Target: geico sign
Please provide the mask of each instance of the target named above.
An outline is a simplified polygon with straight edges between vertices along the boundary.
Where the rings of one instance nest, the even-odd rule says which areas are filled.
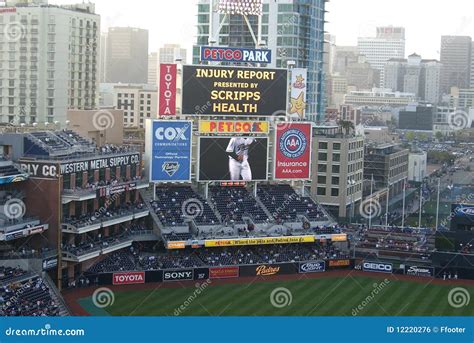
[[[366,271],[375,271],[391,273],[393,269],[393,266],[390,264],[381,263],[371,262],[364,262],[363,265],[363,270]]]
[[[141,284],[145,282],[145,276],[144,272],[132,272],[128,273],[117,273],[113,274],[113,284],[116,285],[139,284]]]
[[[188,271],[181,271],[165,272],[164,275],[164,280],[171,280],[169,281],[178,280],[191,280],[193,277],[193,271],[192,271],[186,270]]]
[[[170,141],[186,141],[185,133],[188,128],[186,127],[180,128],[176,128],[170,127],[166,128],[160,127],[155,132],[155,136],[157,140],[161,141],[165,140]]]

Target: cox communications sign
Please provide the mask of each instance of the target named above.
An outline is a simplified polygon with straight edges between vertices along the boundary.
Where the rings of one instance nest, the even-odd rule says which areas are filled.
[[[150,174],[152,182],[167,182],[190,181],[191,177],[191,160],[192,138],[192,121],[183,121],[155,120],[152,124],[151,168]]]

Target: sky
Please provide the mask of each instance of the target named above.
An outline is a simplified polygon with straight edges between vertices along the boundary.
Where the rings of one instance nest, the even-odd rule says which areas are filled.
[[[407,47],[406,51],[407,55],[416,52],[424,58],[439,58],[440,40],[442,35],[465,35],[474,37],[474,0],[331,0],[327,4],[327,23],[326,31],[336,36],[336,45],[357,45],[357,36],[375,36],[375,27],[386,25],[402,26],[406,28]],[[195,37],[196,27],[197,0],[95,0],[96,10],[102,17],[102,31],[106,31],[109,26],[127,26],[144,28],[150,30],[150,51],[156,51],[158,47],[166,43],[179,43],[188,49],[188,60],[190,59],[191,49]],[[76,3],[80,0],[50,0],[50,3],[59,4]]]

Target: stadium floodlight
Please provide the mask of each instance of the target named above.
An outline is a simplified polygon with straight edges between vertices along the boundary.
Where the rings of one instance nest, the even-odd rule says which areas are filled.
[[[251,15],[261,16],[263,11],[263,0],[219,0],[218,12],[222,14],[228,14],[235,15],[235,14],[244,16]]]

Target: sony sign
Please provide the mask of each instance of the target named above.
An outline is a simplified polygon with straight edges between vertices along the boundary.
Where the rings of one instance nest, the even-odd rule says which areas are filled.
[[[166,281],[180,281],[193,280],[194,278],[194,270],[189,269],[191,270],[181,270],[165,271],[163,276],[163,280]]]

